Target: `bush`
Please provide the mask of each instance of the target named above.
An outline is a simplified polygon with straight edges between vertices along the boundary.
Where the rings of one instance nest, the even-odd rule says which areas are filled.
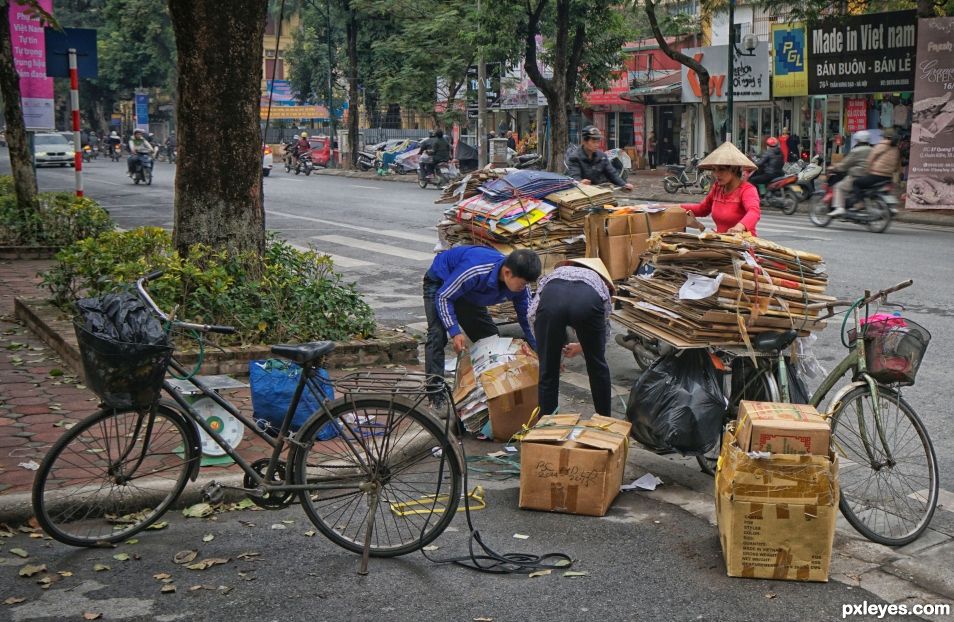
[[[0,245],[65,246],[79,240],[111,230],[113,226],[107,212],[94,201],[85,197],[80,198],[68,193],[39,193],[38,198],[38,209],[24,214],[18,209],[13,189],[13,181],[11,176],[0,176]]]
[[[159,268],[166,272],[162,277],[150,283],[150,294],[165,312],[176,308],[176,317],[187,321],[233,325],[240,331],[237,336],[222,336],[220,343],[256,343],[301,342],[325,339],[339,340],[373,335],[375,327],[373,311],[362,299],[352,284],[344,283],[329,257],[313,251],[299,251],[285,242],[269,238],[260,276],[249,272],[249,258],[227,256],[225,252],[198,245],[192,247],[185,259],[174,250],[170,234],[160,228],[144,227],[125,232],[112,231],[73,244],[58,253],[56,265],[42,277],[56,304],[65,310],[73,312],[72,304],[80,295],[95,296],[128,287],[139,277]]]

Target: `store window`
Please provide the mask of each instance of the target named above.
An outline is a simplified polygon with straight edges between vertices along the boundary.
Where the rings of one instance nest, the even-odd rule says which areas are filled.
[[[618,122],[618,117],[617,113],[607,113],[607,137],[606,139],[607,149],[614,149],[619,146],[617,138]]]
[[[620,147],[630,147],[635,145],[634,134],[634,114],[631,112],[623,112],[619,114],[619,124],[618,141]]]

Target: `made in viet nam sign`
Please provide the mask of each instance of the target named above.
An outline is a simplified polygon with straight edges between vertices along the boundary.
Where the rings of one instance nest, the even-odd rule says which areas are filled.
[[[759,42],[753,55],[734,55],[733,97],[735,101],[768,101],[770,97],[770,83],[767,42]],[[712,46],[708,47],[683,49],[683,52],[701,63],[710,74],[709,89],[711,102],[723,102],[727,100],[728,86],[727,74],[728,60],[728,46]],[[682,103],[701,102],[702,87],[696,73],[683,65],[682,70]]]
[[[841,17],[820,22],[810,29],[808,61],[809,73],[808,91],[810,95],[853,94],[907,91],[913,90],[917,34],[916,11],[898,11],[894,12]]]
[[[772,24],[771,29],[772,57],[772,91],[774,97],[806,96],[808,91],[807,40],[805,25],[799,23],[790,24]]]

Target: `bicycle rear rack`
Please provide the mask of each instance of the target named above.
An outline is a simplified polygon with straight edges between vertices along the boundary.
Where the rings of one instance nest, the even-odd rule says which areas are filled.
[[[349,374],[333,381],[336,390],[345,395],[374,394],[411,395],[415,396],[426,395],[436,395],[444,392],[445,380],[438,376],[431,376],[418,372],[396,372],[364,371]]]

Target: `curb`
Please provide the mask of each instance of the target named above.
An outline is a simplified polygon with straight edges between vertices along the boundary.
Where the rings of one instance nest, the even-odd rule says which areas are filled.
[[[53,259],[56,254],[64,247],[60,246],[2,246],[0,249],[0,260],[44,260]]]
[[[337,343],[336,350],[326,358],[326,367],[332,369],[345,367],[418,364],[418,340],[408,334],[381,329],[382,337],[376,339],[354,340]],[[17,297],[14,301],[14,315],[20,320],[81,376],[82,366],[72,322],[47,300]],[[247,374],[249,360],[272,358],[270,346],[252,346],[236,348],[227,348],[223,351],[209,350],[204,354],[203,373],[207,375],[226,374]],[[197,361],[197,353],[184,352],[176,358],[182,363],[189,366]]]

